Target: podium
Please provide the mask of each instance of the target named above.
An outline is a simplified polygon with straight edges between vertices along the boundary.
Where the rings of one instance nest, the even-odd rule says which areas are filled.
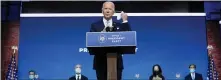
[[[124,31],[120,32],[87,32],[86,35],[86,47],[88,48],[89,52],[90,55],[101,54],[101,53],[105,53],[106,56],[107,54],[107,80],[117,80],[117,56],[119,53],[128,54],[135,54],[136,45],[137,45],[136,35],[136,31]]]

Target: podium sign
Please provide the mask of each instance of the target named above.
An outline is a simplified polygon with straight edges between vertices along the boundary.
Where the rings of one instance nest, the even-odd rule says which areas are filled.
[[[120,32],[87,32],[86,35],[86,45],[88,49],[90,54],[92,55],[101,54],[106,54],[107,56],[107,80],[117,80],[117,60],[118,55],[124,54],[126,53],[130,53],[135,54],[135,48],[137,44],[136,37],[136,31],[124,31]]]
[[[126,46],[135,46],[137,45],[136,36],[136,31],[125,31],[123,32],[87,32],[86,35],[86,46],[89,47],[111,47]]]

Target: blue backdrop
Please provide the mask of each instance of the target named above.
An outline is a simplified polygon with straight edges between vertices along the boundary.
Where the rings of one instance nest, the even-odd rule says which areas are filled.
[[[206,78],[207,68],[207,53],[206,46],[207,48],[206,36],[205,17],[146,17],[142,16],[140,17],[129,17],[129,21],[133,30],[137,32],[138,44],[137,48],[137,53],[134,55],[125,55],[123,56],[125,68],[123,72],[123,79],[135,79],[135,74],[139,74],[141,79],[147,79],[151,75],[152,71],[152,66],[155,64],[160,64],[163,70],[163,73],[166,79],[175,79],[177,73],[181,75],[182,80],[189,72],[188,68],[189,64],[197,64],[197,72],[202,73],[204,78]],[[96,79],[96,75],[94,70],[92,68],[93,56],[90,56],[85,50],[85,35],[87,31],[89,31],[91,23],[102,18],[99,17],[82,17],[50,18],[40,18],[23,17],[21,20],[20,36],[19,45],[19,63],[18,67],[19,71],[19,78],[21,79],[28,78],[28,70],[34,70],[38,72],[40,79],[67,79],[74,74],[74,67],[77,63],[82,64],[82,73],[90,79]]]

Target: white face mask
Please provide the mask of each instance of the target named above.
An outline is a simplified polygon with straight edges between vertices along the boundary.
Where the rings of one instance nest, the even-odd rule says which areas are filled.
[[[33,76],[37,79],[38,79],[39,75],[37,75]]]
[[[80,74],[81,73],[81,69],[80,68],[76,68],[75,70],[75,74],[76,73]]]
[[[34,79],[34,75],[29,75],[29,79]]]
[[[190,72],[193,73],[195,72],[195,69],[190,69]]]

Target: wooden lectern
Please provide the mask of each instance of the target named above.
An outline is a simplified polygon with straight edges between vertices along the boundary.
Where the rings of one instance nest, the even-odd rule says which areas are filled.
[[[107,53],[107,80],[117,80],[117,53]]]
[[[136,32],[134,31],[129,31],[125,32],[87,32],[86,39],[86,45],[89,51],[90,55],[94,55],[100,53],[106,53],[107,57],[107,80],[117,80],[117,55],[125,54],[135,54],[136,44]],[[119,38],[120,39],[124,39],[120,41],[124,41],[126,42],[112,43],[114,41],[110,41],[107,39],[113,39],[109,37],[114,37],[111,35],[120,35],[122,38],[122,36],[127,39]],[[104,41],[100,42],[100,39],[106,39],[105,43]],[[130,41],[127,41],[128,40]]]

